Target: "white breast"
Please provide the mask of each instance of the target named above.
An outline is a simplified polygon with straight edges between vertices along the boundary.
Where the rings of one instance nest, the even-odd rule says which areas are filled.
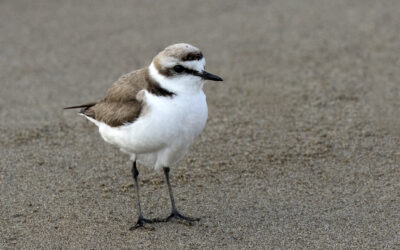
[[[111,127],[104,123],[98,123],[100,133],[104,140],[119,147],[124,152],[130,154],[132,158],[137,160],[143,164],[157,168],[173,165],[184,157],[190,145],[203,129],[207,119],[208,114],[205,94],[201,91],[194,94],[181,94],[170,97],[162,97],[153,95],[146,91],[144,99],[146,104],[145,113],[137,120],[131,124],[125,125],[117,128]]]

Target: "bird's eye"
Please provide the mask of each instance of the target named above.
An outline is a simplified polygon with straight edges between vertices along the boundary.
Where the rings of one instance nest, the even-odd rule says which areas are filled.
[[[180,65],[177,65],[173,67],[174,71],[178,73],[182,73],[184,71],[184,67]]]

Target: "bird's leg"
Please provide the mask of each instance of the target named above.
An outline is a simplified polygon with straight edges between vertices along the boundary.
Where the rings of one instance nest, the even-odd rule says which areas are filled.
[[[163,168],[167,183],[169,192],[172,210],[170,215],[166,218],[162,220],[159,221],[166,222],[173,218],[186,221],[198,221],[201,219],[199,218],[195,218],[187,217],[179,213],[179,212],[176,207],[169,178],[169,167],[165,167]]]
[[[159,221],[156,219],[148,219],[144,218],[142,213],[140,201],[139,190],[138,177],[139,173],[136,166],[136,161],[134,161],[132,167],[132,174],[133,176],[136,193],[137,200],[138,220],[136,224],[130,228],[130,230],[134,230],[143,226],[148,223],[153,223]]]

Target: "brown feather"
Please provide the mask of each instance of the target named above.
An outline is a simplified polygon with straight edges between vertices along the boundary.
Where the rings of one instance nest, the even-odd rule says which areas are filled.
[[[108,91],[106,96],[102,101],[78,106],[67,107],[67,109],[78,108],[82,108],[81,113],[107,124],[110,126],[115,127],[134,122],[141,114],[144,103],[140,100],[137,99],[137,95],[140,90],[145,89],[152,94],[160,96],[172,96],[175,94],[163,88],[155,80],[150,77],[148,68],[144,68],[121,76],[116,82],[114,82]]]

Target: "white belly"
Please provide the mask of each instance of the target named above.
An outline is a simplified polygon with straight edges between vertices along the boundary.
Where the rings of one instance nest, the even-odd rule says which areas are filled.
[[[96,123],[104,140],[119,147],[122,151],[131,155],[132,160],[136,160],[145,165],[157,168],[173,165],[183,158],[194,139],[198,136],[205,126],[208,114],[205,94],[201,91],[193,95],[179,95],[171,97],[163,97],[155,96],[146,92],[145,101],[146,105],[145,112],[141,117],[131,124],[126,125],[119,127],[111,127],[101,122]]]

